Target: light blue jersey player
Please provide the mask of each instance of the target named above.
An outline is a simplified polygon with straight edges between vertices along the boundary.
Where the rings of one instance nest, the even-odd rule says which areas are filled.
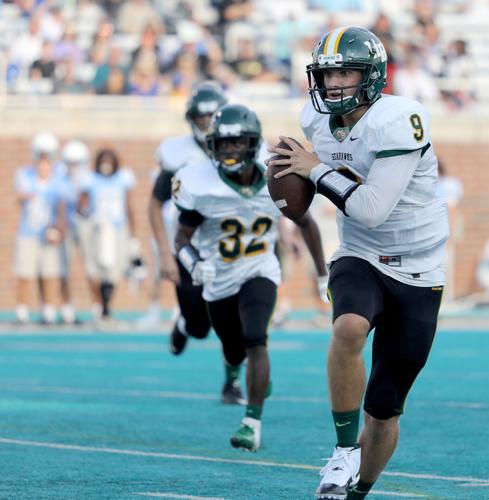
[[[134,232],[135,228],[131,197],[132,191],[135,185],[135,178],[133,173],[129,168],[119,168],[119,158],[113,150],[105,149],[98,152],[95,162],[95,171],[84,180],[78,204],[78,212],[88,219],[90,238],[91,243],[84,254],[85,271],[88,276],[94,301],[94,311],[96,315],[97,303],[101,306],[100,316],[102,320],[109,320],[110,316],[109,304],[112,297],[115,286],[129,267],[130,260],[136,250],[137,242],[134,238]]]
[[[52,324],[56,319],[56,287],[62,272],[60,244],[64,230],[64,199],[65,183],[57,173],[56,156],[58,149],[58,140],[51,132],[43,132],[34,136],[31,146],[32,150],[32,164],[18,170],[15,179],[15,187],[21,211],[17,235],[15,272],[18,280],[16,315],[18,323],[26,323],[29,318],[28,299],[30,283],[37,279],[41,281],[41,315],[43,323]]]

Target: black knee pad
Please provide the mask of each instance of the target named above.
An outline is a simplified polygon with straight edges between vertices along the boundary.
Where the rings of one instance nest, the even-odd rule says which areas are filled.
[[[259,346],[267,346],[267,333],[265,332],[253,332],[253,337],[247,337],[245,334],[243,339],[244,343],[245,349],[250,349]]]
[[[404,400],[405,398],[395,387],[391,386],[385,385],[368,392],[365,398],[364,410],[378,420],[386,420],[403,413]]]

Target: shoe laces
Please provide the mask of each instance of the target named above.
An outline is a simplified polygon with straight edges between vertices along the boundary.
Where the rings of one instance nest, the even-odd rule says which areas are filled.
[[[331,457],[322,459],[323,460],[327,460],[327,464],[320,470],[319,475],[322,477],[329,473],[337,474],[339,473],[343,474],[345,472],[345,468],[348,472],[350,477],[354,476],[355,472],[350,462],[349,457],[350,453],[354,448],[339,449],[337,447]]]

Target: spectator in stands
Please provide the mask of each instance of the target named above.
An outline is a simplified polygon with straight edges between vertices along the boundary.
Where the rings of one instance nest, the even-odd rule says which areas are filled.
[[[404,55],[404,59],[399,69],[395,72],[393,86],[394,93],[406,97],[423,102],[429,102],[439,99],[439,92],[433,76],[429,72],[424,69],[420,63],[419,56],[419,48],[415,45],[409,45]]]
[[[146,96],[154,96],[158,95],[160,91],[159,74],[157,61],[154,53],[146,52],[140,56],[137,64],[132,69],[129,79],[129,92],[131,95]]]
[[[62,11],[58,5],[54,4],[49,6],[45,12],[40,15],[40,30],[43,39],[55,43],[59,42],[63,36],[65,29],[65,22]]]
[[[17,277],[17,295],[16,318],[21,325],[29,322],[29,291],[32,284],[38,284],[41,304],[41,321],[46,324],[53,324],[56,320],[56,292],[61,274],[61,253],[60,246],[65,228],[65,215],[63,197],[64,187],[56,170],[56,156],[58,149],[58,140],[51,132],[44,132],[35,135],[31,143],[32,157],[32,164],[17,170],[15,180],[16,192],[21,211],[20,220],[17,235],[15,273]]]
[[[388,84],[383,91],[385,93],[393,93],[393,88],[392,83],[397,64],[397,48],[395,38],[392,30],[391,19],[385,14],[380,11],[373,24],[369,29],[371,31],[376,34],[383,44],[387,54],[387,74],[389,75]]]
[[[475,94],[471,85],[471,78],[473,74],[474,63],[467,51],[467,44],[465,40],[458,39],[450,43],[444,56],[444,61],[442,75],[449,81],[449,88],[444,89],[441,95],[450,108],[457,109],[462,109],[472,104],[475,99]]]
[[[111,68],[104,86],[100,89],[99,93],[103,95],[127,95],[129,91],[126,74],[122,69],[115,67]]]
[[[41,77],[47,79],[53,80],[56,68],[56,64],[53,58],[53,46],[51,42],[45,40],[42,45],[42,50],[39,58],[33,62],[31,66],[31,70],[39,70]]]
[[[88,86],[77,77],[76,72],[76,67],[75,63],[72,59],[68,58],[65,60],[60,62],[58,66],[59,68],[59,77],[55,84],[55,92],[58,94],[83,94],[87,92]]]
[[[218,19],[214,27],[214,31],[221,46],[224,48],[225,44],[224,42],[227,28],[229,24],[240,22],[247,22],[254,9],[253,1],[249,0],[210,0],[212,6],[217,10]]]
[[[109,54],[114,44],[114,26],[109,20],[104,20],[99,24],[90,52],[90,60],[98,65],[101,64],[109,58]]]
[[[9,71],[12,76],[10,82],[13,86],[18,75],[26,75],[31,65],[40,57],[42,49],[42,39],[39,28],[39,23],[38,19],[35,15],[29,22],[28,27],[28,31],[19,35],[15,40],[11,46],[8,58],[9,62]]]
[[[88,246],[84,259],[85,271],[90,281],[93,301],[93,311],[95,318],[100,317],[100,327],[105,328],[111,326],[111,303],[114,291],[116,286],[128,268],[131,247],[135,247],[138,243],[134,239],[135,221],[133,209],[132,193],[135,183],[135,179],[132,170],[120,167],[119,157],[113,149],[102,149],[96,154],[95,165],[95,171],[80,189],[80,193],[77,210],[80,215],[87,218],[90,226],[90,240],[92,244]]]
[[[77,44],[76,29],[75,24],[71,23],[66,26],[62,39],[54,45],[54,52],[53,56],[56,61],[66,61],[68,60],[76,64],[80,63],[83,58],[82,48]]]
[[[95,75],[92,81],[92,87],[96,93],[101,94],[114,93],[113,89],[119,86],[114,84],[114,74],[116,80],[120,80],[121,73],[123,77],[122,80],[123,83],[120,87],[120,92],[115,92],[118,93],[123,94],[127,93],[127,87],[126,83],[127,75],[127,69],[124,63],[124,54],[121,48],[117,46],[111,46],[108,59],[100,61],[97,65]],[[109,79],[113,78],[109,86],[108,84]],[[112,89],[111,92],[107,92],[109,87]]]
[[[276,81],[280,80],[280,75],[271,70],[268,59],[263,55],[259,53],[255,39],[247,37],[242,37],[237,40],[237,48],[236,55],[233,59],[228,59],[228,63],[241,79],[247,81]]]
[[[145,28],[149,24],[159,20],[160,18],[159,14],[149,1],[145,0],[128,0],[123,2],[118,12],[117,20],[117,24],[120,31],[125,34],[138,36],[142,34]]]

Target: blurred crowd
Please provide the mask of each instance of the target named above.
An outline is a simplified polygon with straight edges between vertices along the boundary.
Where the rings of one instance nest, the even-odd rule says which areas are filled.
[[[78,0],[16,0],[0,2],[0,53],[4,62],[4,90],[14,94],[85,94],[150,96],[161,95],[188,95],[197,82],[208,79],[219,81],[224,88],[238,94],[247,92],[285,96],[303,95],[306,88],[304,70],[313,47],[322,34],[332,28],[346,23],[363,25],[376,33],[383,42],[389,54],[389,92],[416,98],[423,101],[442,100],[451,108],[465,108],[478,97],[466,81],[473,71],[471,52],[467,40],[454,33],[444,33],[437,22],[438,14],[470,12],[476,6],[487,13],[488,2],[484,0],[405,0],[398,2],[359,0],[289,0],[280,4],[264,0]]]

